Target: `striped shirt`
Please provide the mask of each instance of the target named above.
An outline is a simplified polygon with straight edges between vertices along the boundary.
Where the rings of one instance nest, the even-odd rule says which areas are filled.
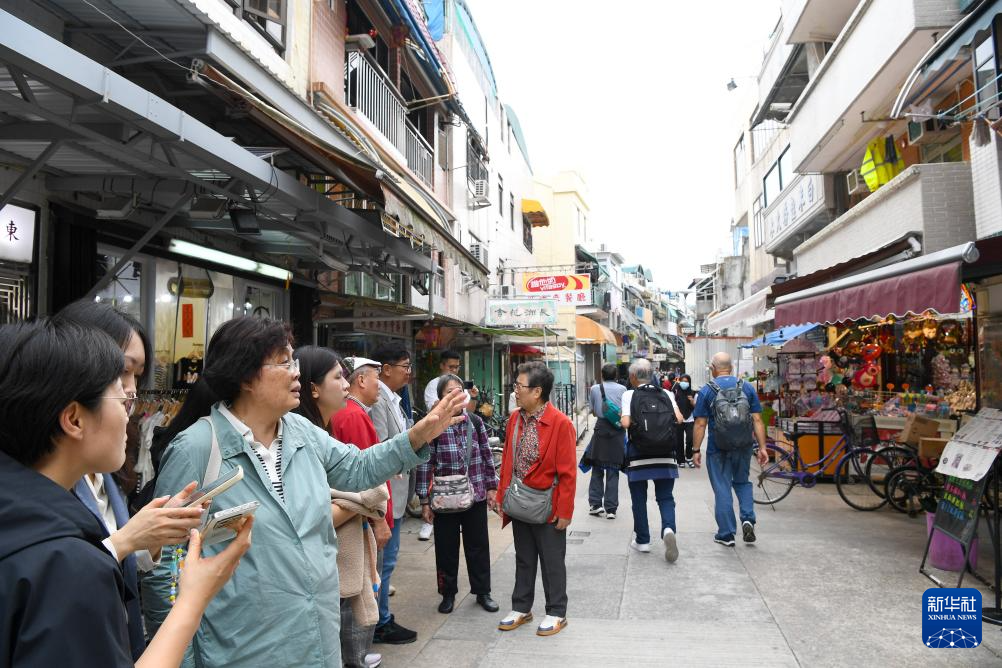
[[[282,477],[282,456],[283,424],[279,420],[277,436],[270,446],[266,447],[255,440],[251,428],[234,415],[223,402],[219,407],[220,412],[232,425],[250,447],[263,471],[271,482],[273,490],[282,502],[285,503],[284,488]]]

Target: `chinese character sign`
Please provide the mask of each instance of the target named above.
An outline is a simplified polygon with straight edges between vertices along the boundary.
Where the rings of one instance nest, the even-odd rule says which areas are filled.
[[[0,260],[22,263],[31,263],[33,258],[36,222],[36,211],[14,205],[7,205],[0,212],[0,221],[2,225],[0,232]]]
[[[519,328],[524,327],[534,327],[557,324],[558,317],[557,300],[553,299],[519,299],[515,300],[488,300],[487,311],[485,322],[486,326]]]
[[[525,299],[547,299],[554,298],[567,305],[584,305],[592,303],[591,284],[590,274],[557,275],[533,273],[524,273],[519,284],[519,297]]]

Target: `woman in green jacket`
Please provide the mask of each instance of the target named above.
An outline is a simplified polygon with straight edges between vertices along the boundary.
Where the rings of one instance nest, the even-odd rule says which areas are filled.
[[[340,605],[335,533],[330,514],[330,487],[346,491],[364,491],[429,459],[426,444],[456,420],[450,416],[465,400],[463,392],[453,392],[411,430],[364,451],[339,442],[292,410],[298,406],[300,389],[298,363],[292,354],[290,329],[284,323],[245,316],[223,324],[210,341],[201,378],[165,436],[172,439],[162,459],[155,493],[179,489],[193,480],[203,484],[215,435],[220,457],[219,476],[239,465],[244,469],[244,479],[214,499],[211,512],[255,501],[260,503],[255,516],[254,546],[244,557],[234,576],[209,606],[184,661],[185,666],[339,667],[341,663],[339,640]],[[165,548],[161,564],[143,583],[148,631],[155,632],[169,609],[173,546]],[[224,543],[204,548],[207,555],[226,547]],[[208,414],[211,424],[198,418]]]

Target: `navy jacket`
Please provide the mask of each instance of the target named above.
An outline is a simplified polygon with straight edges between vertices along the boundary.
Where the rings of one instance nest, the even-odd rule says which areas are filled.
[[[122,565],[126,595],[125,601],[128,621],[128,629],[132,658],[137,661],[146,647],[139,594],[137,561],[134,555],[130,554],[122,561]],[[125,497],[116,484],[112,474],[98,474],[103,476],[105,489],[118,527],[121,528],[130,518]],[[82,479],[76,483],[73,492],[103,525],[103,521],[94,496],[87,482]]]
[[[101,543],[108,535],[102,523],[72,494],[44,476],[21,465],[0,451],[0,665],[20,668],[58,666],[62,668],[119,667],[133,666],[127,631],[124,579],[119,565]]]

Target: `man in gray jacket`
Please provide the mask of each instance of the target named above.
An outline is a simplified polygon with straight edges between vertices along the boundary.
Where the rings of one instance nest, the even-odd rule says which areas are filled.
[[[389,344],[381,347],[373,352],[373,358],[382,365],[379,377],[379,401],[372,407],[370,415],[380,442],[407,430],[407,419],[401,406],[400,390],[407,385],[411,377],[412,365],[410,353],[400,344]],[[389,610],[390,579],[396,565],[400,542],[400,532],[408,501],[414,493],[414,475],[402,476],[398,475],[390,480],[393,514],[394,519],[391,537],[383,549],[380,575],[382,582],[379,592],[379,604],[380,624],[386,623],[391,617]]]

